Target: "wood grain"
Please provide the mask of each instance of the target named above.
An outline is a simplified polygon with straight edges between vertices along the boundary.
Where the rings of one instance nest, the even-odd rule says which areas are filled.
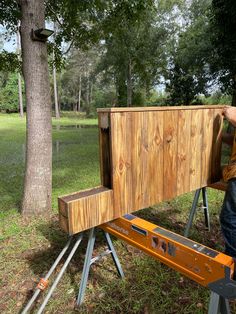
[[[164,117],[164,129],[163,133],[164,145],[164,162],[163,166],[164,180],[164,188],[163,199],[166,200],[170,199],[176,196],[177,194],[177,148],[178,120],[178,111],[166,111]]]
[[[189,174],[190,178],[189,191],[192,191],[198,189],[201,185],[201,168],[202,140],[202,127],[203,111],[201,110],[193,111],[192,109],[191,114],[191,123],[190,144],[190,148],[189,153],[191,157],[190,160],[190,170]]]
[[[112,162],[112,187],[114,191],[114,198],[115,218],[120,217],[124,210],[128,212],[132,211],[132,193],[131,189],[132,183],[131,160],[131,153],[132,149],[131,142],[132,135],[131,130],[131,113],[127,112],[129,113],[124,114],[124,113],[111,114],[111,140]]]
[[[164,124],[164,112],[163,111],[159,112],[148,112],[148,122],[149,130],[148,128],[149,139],[148,146],[149,150],[148,159],[147,171],[148,177],[148,181],[146,187],[146,192],[149,196],[148,204],[145,204],[145,208],[151,205],[149,204],[154,204],[162,201],[164,197],[164,170],[163,166],[164,160],[164,142],[163,138]]]
[[[190,169],[190,164],[191,156],[190,152],[191,148],[190,134],[191,128],[191,110],[179,110],[178,121],[178,136],[177,140],[178,144],[177,159],[177,194],[180,195],[185,193],[190,190],[190,175],[189,177]]]

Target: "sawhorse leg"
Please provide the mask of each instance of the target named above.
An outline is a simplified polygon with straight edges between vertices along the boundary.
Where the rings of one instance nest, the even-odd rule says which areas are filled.
[[[89,236],[86,254],[82,275],[81,281],[77,303],[79,305],[82,303],[85,291],[89,273],[90,267],[94,262],[98,260],[102,257],[108,254],[111,254],[117,270],[120,276],[123,278],[124,274],[120,263],[114,247],[111,240],[109,233],[103,231],[107,244],[109,249],[104,252],[98,256],[92,258],[92,254],[96,237],[95,231],[96,233],[95,227],[90,230]],[[55,289],[67,268],[72,258],[76,252],[81,242],[83,237],[83,232],[77,236],[71,237],[70,238],[47,274],[43,280],[45,282],[47,282],[49,278],[65,254],[70,248],[71,243],[73,238],[77,239],[76,240],[72,247],[68,256],[64,264],[55,279],[38,311],[37,310],[37,314],[41,314],[44,310]],[[29,301],[25,308],[23,309],[22,313],[26,314],[31,308],[40,293],[43,289],[37,287],[32,297]]]
[[[203,187],[203,188],[196,190],[193,202],[191,208],[188,221],[185,229],[184,236],[187,237],[189,236],[189,232],[193,222],[194,216],[196,212],[200,194],[202,191],[203,205],[202,207],[204,211],[205,223],[206,227],[210,232],[210,221],[209,216],[208,203],[206,187]]]
[[[96,236],[96,229],[92,228],[90,231],[88,242],[85,259],[84,264],[79,291],[78,297],[77,300],[77,306],[81,305],[83,301],[86,287],[88,279],[89,272],[91,265],[98,259],[96,258],[92,259],[92,255],[94,247]],[[120,277],[123,278],[124,274],[122,268],[115,250],[110,237],[109,233],[105,232],[104,231],[104,235],[109,249],[106,253],[107,254],[111,254],[117,270]]]
[[[221,296],[214,292],[211,292],[210,301],[209,303],[208,314],[230,314],[230,312],[229,301]]]

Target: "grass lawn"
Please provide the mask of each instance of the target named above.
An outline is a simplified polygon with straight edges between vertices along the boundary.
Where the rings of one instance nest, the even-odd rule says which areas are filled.
[[[37,218],[30,221],[24,221],[19,214],[24,172],[25,134],[25,120],[20,118],[16,115],[6,115],[0,114],[0,246],[1,250],[0,261],[0,313],[19,313],[31,295],[32,291],[39,279],[45,275],[67,241],[67,236],[59,229],[57,215],[57,196],[99,185],[98,135],[96,119],[87,119],[64,117],[59,121],[53,120],[53,210],[50,219]],[[114,238],[114,243],[125,274],[124,281],[118,278],[113,264],[110,257],[106,257],[98,263],[92,266],[84,304],[80,309],[75,309],[75,301],[79,286],[86,244],[83,242],[58,286],[44,313],[143,313],[164,314],[181,313],[198,314],[207,312],[209,297],[209,291],[163,265],[134,248]],[[189,193],[171,201],[159,204],[149,209],[140,211],[138,215],[175,232],[183,234],[186,221],[193,198],[193,194]],[[223,245],[218,220],[218,216],[223,197],[223,193],[209,189],[208,194],[211,216],[212,232],[205,231],[203,213],[199,210],[191,234],[191,238],[218,250],[223,250]],[[96,245],[95,251],[99,252],[106,247],[102,238]],[[236,306],[232,302],[232,313],[236,312]],[[61,268],[61,264],[56,269],[57,274]],[[35,308],[32,313],[37,313]]]

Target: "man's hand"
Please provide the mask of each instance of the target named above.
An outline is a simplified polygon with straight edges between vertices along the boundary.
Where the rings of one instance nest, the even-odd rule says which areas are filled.
[[[236,107],[224,107],[223,111],[222,113],[229,122],[235,127],[236,127]]]

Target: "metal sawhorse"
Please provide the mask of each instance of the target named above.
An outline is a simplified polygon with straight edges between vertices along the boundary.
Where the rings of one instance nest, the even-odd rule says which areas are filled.
[[[192,226],[193,220],[196,213],[198,207],[198,203],[201,192],[202,192],[202,200],[203,202],[201,207],[200,208],[204,211],[205,223],[207,230],[210,231],[210,221],[208,203],[207,192],[206,187],[204,187],[197,190],[196,190],[193,201],[190,211],[189,216],[186,227],[184,232],[184,236],[187,237],[189,236],[190,229]]]
[[[196,189],[192,205],[190,211],[189,216],[184,233],[184,236],[187,237],[189,236],[189,233],[192,226],[194,217],[198,208],[198,204],[201,192],[202,194],[202,204],[200,208],[204,211],[205,225],[208,231],[210,232],[210,221],[209,210],[207,194],[207,187],[202,187],[204,188]],[[229,301],[223,297],[214,292],[211,292],[208,310],[208,314],[230,314],[230,312]]]
[[[83,233],[79,234],[80,235],[71,236],[63,249],[44,278],[41,278],[33,295],[26,306],[20,314],[25,314],[29,312],[32,306],[36,300],[41,291],[45,290],[47,288],[48,280],[51,275],[58,265],[62,258],[69,249],[73,240],[76,239],[65,262],[59,273],[58,273],[43,302],[37,311],[37,314],[42,314],[55,289],[67,268],[72,258],[76,252],[83,238]],[[78,298],[76,302],[78,306],[82,304],[88,279],[89,271],[92,264],[99,260],[106,255],[111,254],[113,260],[116,267],[118,273],[121,278],[124,278],[124,274],[116,252],[111,239],[109,233],[102,231],[104,235],[108,249],[103,252],[99,255],[93,258],[92,259],[92,255],[96,238],[96,228],[90,228],[89,235],[86,252],[79,290]]]

